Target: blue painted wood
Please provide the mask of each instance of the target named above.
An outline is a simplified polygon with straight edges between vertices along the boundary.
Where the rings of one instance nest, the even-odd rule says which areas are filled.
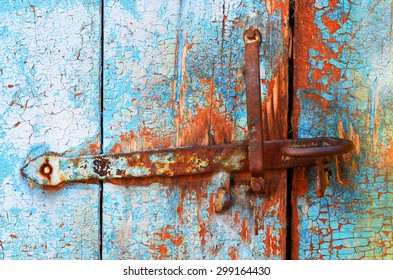
[[[69,155],[99,152],[99,101],[100,13],[100,1],[32,1],[1,1],[0,42],[0,234],[0,259],[92,259],[99,258],[99,190],[97,185],[70,185],[65,188],[48,190],[29,183],[22,177],[19,170],[27,159],[50,151],[63,152],[68,150]]]
[[[393,259],[393,212],[392,180],[393,130],[392,99],[393,79],[392,10],[393,4],[392,0],[374,1],[359,0],[353,1],[333,1],[318,0],[314,1],[297,2],[297,10],[295,40],[295,85],[296,93],[295,108],[296,128],[298,137],[333,136],[348,137],[355,143],[356,147],[352,155],[344,157],[341,161],[346,179],[341,185],[334,174],[335,166],[330,166],[333,172],[330,185],[327,189],[325,198],[315,197],[315,186],[312,179],[308,181],[309,191],[305,179],[315,177],[315,170],[303,171],[295,176],[293,204],[294,214],[293,234],[296,238],[293,247],[293,257],[304,259]]]
[[[126,152],[159,148],[227,143],[245,140],[247,136],[245,96],[243,81],[244,51],[243,32],[251,26],[257,26],[263,34],[262,51],[263,98],[267,104],[269,120],[278,118],[277,101],[287,100],[288,3],[272,1],[211,1],[207,0],[187,1],[128,1],[106,0],[105,5],[104,74],[104,152]],[[225,185],[226,174],[219,173],[208,177],[142,180],[134,180],[117,184],[104,184],[103,219],[103,259],[248,259],[281,258],[285,257],[286,203],[286,174],[278,174],[285,179],[268,200],[247,194],[247,177],[237,182],[232,191],[235,203],[228,212],[221,214],[214,212],[214,200],[218,189]],[[280,129],[273,130],[269,121],[270,138],[286,133],[286,105]]]

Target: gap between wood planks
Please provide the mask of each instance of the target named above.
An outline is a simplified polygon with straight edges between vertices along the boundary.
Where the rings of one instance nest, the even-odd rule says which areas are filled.
[[[290,0],[289,19],[290,37],[290,41],[288,61],[288,114],[287,118],[288,124],[287,139],[293,139],[293,128],[292,117],[294,92],[293,81],[294,76],[293,73],[294,66],[293,49],[293,34],[295,22],[295,0]],[[286,234],[286,254],[285,259],[289,260],[292,259],[292,212],[291,197],[293,185],[293,168],[287,170],[287,194],[286,217],[287,221]]]
[[[100,105],[100,154],[103,154],[104,134],[103,114],[104,106],[104,47],[104,9],[105,1],[101,0],[100,3],[101,7],[100,12],[100,23],[101,27],[100,48],[100,95],[99,99]],[[104,185],[103,181],[100,181],[99,208],[99,259],[102,260],[103,258],[103,195]]]

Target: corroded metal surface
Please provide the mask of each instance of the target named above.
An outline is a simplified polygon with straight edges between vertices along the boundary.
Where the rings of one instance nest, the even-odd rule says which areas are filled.
[[[62,183],[94,180],[106,180],[165,176],[169,177],[206,174],[224,171],[230,173],[249,171],[253,178],[251,165],[258,160],[263,162],[265,170],[274,169],[284,169],[302,166],[317,165],[323,169],[325,164],[329,163],[335,156],[346,153],[352,150],[354,144],[348,139],[322,138],[313,139],[301,139],[279,140],[262,142],[264,147],[263,158],[253,158],[253,142],[249,141],[238,144],[230,144],[199,147],[187,147],[139,152],[84,156],[73,158],[62,157],[58,154],[50,153],[31,160],[21,170],[22,174],[30,180],[41,185],[56,186]],[[324,189],[326,180],[319,179],[320,189]]]
[[[259,178],[263,177],[264,165],[264,160],[263,147],[264,138],[263,136],[262,105],[261,100],[260,65],[260,55],[259,55],[261,40],[261,33],[256,29],[251,28],[245,32],[244,36],[245,44],[245,76],[246,94],[247,114],[247,118],[249,137],[249,156],[250,172],[252,177]],[[254,189],[254,185],[250,186]]]
[[[75,185],[53,192],[30,184],[21,176],[18,166],[24,165],[26,161],[50,150],[62,152],[75,148],[79,153],[99,153],[99,110],[98,105],[99,77],[100,1],[44,1],[33,1],[1,1],[0,24],[0,259],[99,259],[99,187],[95,185]],[[40,172],[46,174],[52,172],[45,166]],[[79,156],[71,151],[67,156]]]
[[[295,101],[294,122],[295,134],[299,137],[312,137],[334,135],[351,139],[356,144],[352,154],[336,160],[337,163],[341,163],[343,171],[342,184],[338,183],[334,174],[323,198],[318,198],[315,194],[315,182],[306,179],[316,177],[316,172],[307,172],[303,169],[295,171],[292,202],[293,206],[293,258],[308,259],[393,259],[393,253],[393,181],[392,170],[393,138],[392,91],[393,87],[392,0],[373,1],[361,0],[326,1],[314,0],[312,1],[296,1],[294,45],[295,87]],[[330,169],[334,171],[336,165],[331,165]]]

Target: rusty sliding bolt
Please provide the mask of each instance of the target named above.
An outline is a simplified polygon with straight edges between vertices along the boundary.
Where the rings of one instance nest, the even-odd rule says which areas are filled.
[[[43,185],[56,186],[66,182],[76,182],[92,180],[102,180],[123,179],[139,177],[172,177],[186,175],[196,175],[212,173],[221,171],[231,173],[246,172],[250,171],[250,141],[239,143],[209,146],[189,147],[112,154],[84,156],[73,158],[69,158],[60,154],[50,153],[35,158],[28,162],[21,170],[22,174],[33,182]],[[353,149],[353,143],[346,139],[322,138],[312,138],[310,139],[289,139],[268,141],[264,142],[263,160],[265,170],[278,169],[283,169],[303,166],[318,165],[319,160],[324,164],[332,161],[334,156],[346,153]],[[328,149],[330,153],[323,153],[323,149]],[[308,149],[313,150],[315,154],[309,153]],[[303,152],[308,156],[302,156]]]
[[[264,170],[279,169],[313,165],[317,165],[317,195],[322,197],[328,183],[328,175],[324,165],[330,162],[339,155],[347,153],[353,149],[353,144],[349,139],[327,138],[287,139],[268,141],[264,141],[263,128],[260,76],[260,58],[259,51],[261,40],[261,35],[257,29],[250,29],[244,33],[245,49],[245,73],[249,140],[242,143],[196,147],[188,147],[126,153],[85,156],[70,158],[54,153],[49,153],[36,158],[28,162],[21,170],[22,175],[34,182],[42,185],[55,186],[68,182],[76,182],[92,180],[101,180],[124,179],[138,177],[176,176],[206,174],[216,172],[225,172],[229,174],[239,172],[250,172],[252,190],[257,193],[262,193],[264,188]],[[223,188],[217,195],[217,209],[226,209],[230,202],[229,188]]]

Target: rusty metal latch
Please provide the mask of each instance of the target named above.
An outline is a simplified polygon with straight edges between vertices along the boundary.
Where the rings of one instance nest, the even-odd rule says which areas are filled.
[[[257,29],[248,29],[245,34],[245,74],[249,140],[241,143],[209,146],[189,147],[101,155],[83,156],[75,158],[70,158],[54,153],[45,154],[30,161],[21,169],[22,175],[36,183],[49,186],[56,186],[69,182],[76,182],[92,180],[109,180],[142,177],[196,175],[224,171],[229,173],[244,172],[251,172],[251,188],[256,192],[260,192],[264,183],[264,170],[281,169],[313,165],[317,165],[317,195],[322,197],[328,182],[325,165],[333,160],[336,156],[347,153],[353,149],[353,144],[349,139],[329,138],[290,139],[263,141],[263,128],[260,77],[260,61],[259,52],[261,40],[261,35]]]

